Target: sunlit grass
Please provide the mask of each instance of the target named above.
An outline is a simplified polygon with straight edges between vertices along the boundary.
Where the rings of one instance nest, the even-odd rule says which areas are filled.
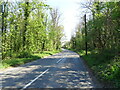
[[[3,68],[2,62],[0,62],[0,68]]]
[[[77,52],[82,56],[86,54],[86,50],[85,52],[85,50],[82,50]],[[90,52],[89,50],[87,53],[90,54],[92,53]]]
[[[42,52],[33,54],[28,56],[28,57],[21,58],[23,57],[21,57],[17,58],[19,57],[15,58],[7,59],[3,60],[1,64],[0,65],[1,70],[2,68],[15,67],[29,62],[39,59],[44,58],[46,56],[52,55],[61,51],[44,51]]]
[[[76,51],[81,55],[79,56],[82,56],[85,61],[86,61],[88,65],[94,72],[100,80],[111,83],[114,85],[112,86],[119,87],[120,87],[120,56],[118,55],[116,55],[118,54],[114,52],[109,50],[108,51],[106,50],[103,52],[98,53],[97,51],[89,51],[87,56],[86,54],[85,56],[85,51],[84,50],[78,51],[80,52]]]

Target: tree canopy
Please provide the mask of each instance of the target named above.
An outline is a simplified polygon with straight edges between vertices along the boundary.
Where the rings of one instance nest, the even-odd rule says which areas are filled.
[[[27,1],[18,2],[20,1],[12,2],[6,2],[0,1],[0,11],[1,9],[0,16],[1,21],[0,24],[1,32],[2,40],[1,38],[2,45],[1,50],[2,48],[2,59],[15,57],[19,56],[24,57],[26,53],[34,53],[42,51],[57,50],[59,50],[61,47],[61,39],[63,35],[62,31],[64,30],[63,26],[59,24],[60,16],[59,10],[57,9],[53,9],[48,5],[44,3],[44,1],[37,0],[34,0],[25,2]],[[22,55],[24,56],[21,56]]]
[[[87,21],[87,37],[85,35],[85,30],[84,25],[80,24],[77,26],[76,33],[74,36],[72,36],[69,46],[75,49],[85,49],[85,38],[87,38],[88,47],[89,50],[97,49],[98,50],[110,49],[117,50],[117,52],[120,52],[119,49],[120,51],[120,2],[93,2],[90,8],[89,6],[88,6],[90,9],[92,14],[92,18]]]

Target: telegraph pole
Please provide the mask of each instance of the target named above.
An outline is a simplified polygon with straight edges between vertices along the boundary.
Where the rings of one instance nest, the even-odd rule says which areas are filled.
[[[2,36],[1,43],[1,51],[2,55],[1,59],[3,60],[4,56],[3,55],[4,50],[3,46],[4,42],[4,34],[3,36],[4,32],[4,25],[5,27],[4,22],[4,18],[5,14],[4,16],[5,10],[5,3],[3,2],[1,6],[1,11],[2,15],[1,20],[2,21],[1,24],[2,24],[1,29],[1,38]]]
[[[5,7],[4,2],[1,6],[2,10],[1,8],[2,16],[2,26],[1,31],[2,29],[2,34],[3,36],[4,28],[4,17]]]
[[[85,46],[86,56],[87,54],[87,31],[86,18],[86,13],[84,16],[85,28]]]

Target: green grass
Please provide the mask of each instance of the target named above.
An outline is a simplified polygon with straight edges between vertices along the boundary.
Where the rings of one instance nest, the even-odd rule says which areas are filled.
[[[88,55],[85,55],[85,51],[83,50],[79,51],[75,51],[80,54],[87,63],[89,67],[93,70],[95,74],[98,78],[98,79],[102,81],[102,82],[109,83],[108,85],[111,85],[111,83],[113,87],[117,87],[120,88],[120,57],[118,53],[116,53],[112,50],[104,50],[103,52],[99,52],[94,50],[95,51],[88,51]]]
[[[21,65],[35,60],[40,59],[46,56],[52,55],[61,51],[42,51],[44,52],[37,53],[30,55],[31,54],[27,55],[26,53],[26,57],[19,56],[16,58],[6,59],[1,62],[3,63],[0,63],[0,69],[11,67],[15,67]],[[21,55],[23,55],[22,53]],[[24,52],[24,54],[25,54],[25,53]]]

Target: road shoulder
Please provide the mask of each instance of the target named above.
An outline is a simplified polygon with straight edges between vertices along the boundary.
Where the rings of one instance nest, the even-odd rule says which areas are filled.
[[[103,88],[104,85],[98,80],[93,70],[88,67],[90,66],[88,66],[86,61],[82,58],[83,57],[78,54],[81,60],[84,64],[86,68],[89,72],[90,76],[95,84],[95,86],[99,88]]]

